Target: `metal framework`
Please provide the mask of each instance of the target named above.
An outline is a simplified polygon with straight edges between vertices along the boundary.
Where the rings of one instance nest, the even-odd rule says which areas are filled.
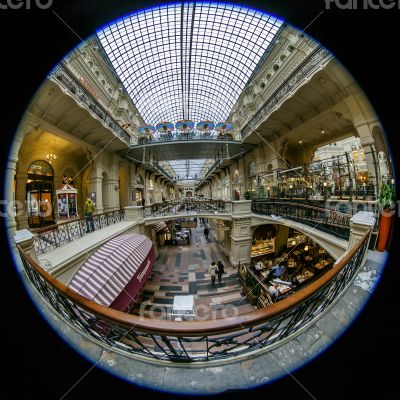
[[[163,5],[135,13],[111,23],[96,33],[114,68],[146,123],[154,125],[163,121],[174,121],[189,119],[197,122],[208,120],[217,122],[225,121],[255,68],[282,24],[282,21],[271,15],[245,7],[215,2],[185,2]]]

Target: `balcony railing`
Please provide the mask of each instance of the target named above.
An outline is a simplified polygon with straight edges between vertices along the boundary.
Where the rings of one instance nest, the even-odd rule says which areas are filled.
[[[297,221],[323,231],[337,236],[343,239],[348,240],[350,232],[350,221],[351,215],[327,209],[303,204],[299,203],[279,202],[264,201],[260,200],[256,201],[253,200],[252,205],[252,212],[257,214],[280,217],[292,220]]]
[[[159,203],[144,207],[144,217],[147,218],[163,216],[188,215],[203,214],[232,214],[233,210],[233,206],[232,202],[220,200],[204,199],[183,199],[185,200],[168,201],[161,203]]]
[[[88,234],[89,229],[88,222],[84,217],[67,222],[54,225],[35,231],[34,242],[35,251],[38,255],[43,254],[67,244]],[[94,230],[98,230],[124,220],[125,214],[124,210],[118,210],[96,215],[93,216],[93,224]]]
[[[136,144],[132,144],[132,146],[152,144],[162,143],[166,143],[180,141],[213,141],[211,140],[220,141],[228,141],[241,142],[241,139],[236,138],[231,134],[220,134],[214,131],[208,132],[201,132],[195,129],[185,132],[174,131],[167,133],[158,133],[154,136],[147,136],[139,137]]]
[[[136,354],[149,359],[166,360],[176,362],[191,362],[210,361],[231,358],[265,348],[293,335],[322,315],[346,288],[353,278],[362,264],[363,257],[366,250],[369,237],[369,232],[343,257],[333,267],[317,280],[297,292],[296,295],[246,314],[226,319],[219,319],[203,321],[185,321],[177,322],[132,315],[111,309],[90,301],[65,286],[42,268],[18,246],[26,274],[30,282],[55,312],[75,326],[77,330],[92,337],[106,346],[125,353]]]
[[[65,68],[59,63],[52,72],[50,76],[57,82],[67,89],[71,95],[84,105],[94,114],[117,136],[128,145],[130,145],[131,136],[120,125],[109,113],[106,109],[102,106],[82,87],[77,79]]]

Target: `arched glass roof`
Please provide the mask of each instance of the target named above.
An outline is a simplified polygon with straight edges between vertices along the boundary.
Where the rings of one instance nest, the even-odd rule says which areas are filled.
[[[245,7],[222,3],[198,2],[183,2],[156,7],[132,14],[116,21],[97,32],[100,41],[113,66],[145,122],[153,125],[165,120],[174,122],[184,119],[189,119],[197,123],[202,120],[225,121],[252,73],[282,24],[281,20],[262,12]]]

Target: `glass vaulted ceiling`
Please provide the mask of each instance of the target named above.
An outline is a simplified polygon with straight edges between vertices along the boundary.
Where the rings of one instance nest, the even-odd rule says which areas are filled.
[[[184,119],[190,119],[196,123],[202,120],[225,121],[252,73],[282,24],[281,20],[267,14],[245,7],[220,3],[198,2],[182,2],[148,9],[122,18],[104,27],[97,34],[104,49],[131,98],[146,123],[154,125],[162,121],[174,122]]]

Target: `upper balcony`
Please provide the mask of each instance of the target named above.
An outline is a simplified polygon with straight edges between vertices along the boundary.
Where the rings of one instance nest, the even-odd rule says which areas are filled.
[[[136,143],[132,142],[130,148],[124,152],[127,157],[143,161],[147,155],[151,152],[158,161],[162,161],[186,159],[197,159],[224,158],[230,159],[245,153],[249,151],[254,146],[249,144],[243,144],[240,137],[229,133],[222,134],[215,131],[205,132],[201,132],[195,129],[185,131],[169,131],[165,133],[149,134],[140,136],[136,139]]]
[[[50,73],[49,78],[58,84],[62,90],[73,98],[78,104],[86,109],[96,119],[100,121],[102,125],[108,129],[125,144],[125,147],[129,146],[131,142],[131,135],[122,127],[120,123],[115,120],[106,109],[106,108],[101,105],[76,78],[71,72],[61,64],[58,64],[54,70]]]

